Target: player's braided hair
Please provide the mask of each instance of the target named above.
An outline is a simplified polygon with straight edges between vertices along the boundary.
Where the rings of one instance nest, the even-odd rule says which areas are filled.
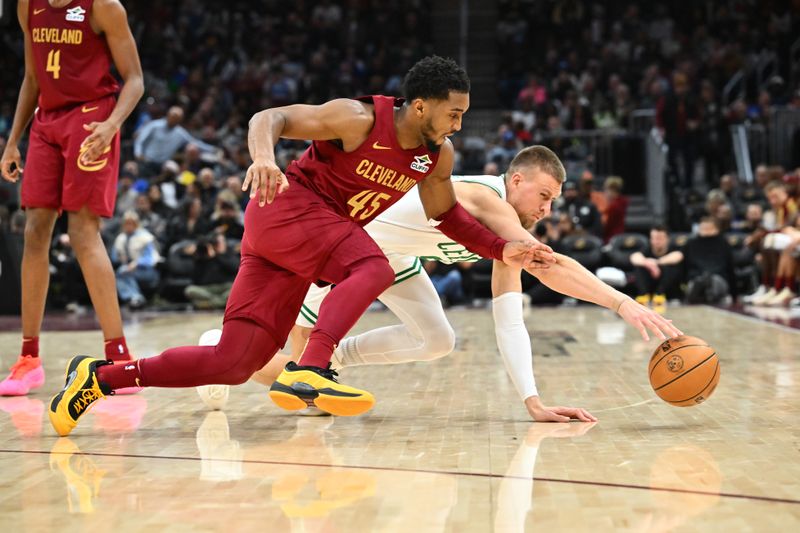
[[[409,70],[404,79],[403,88],[404,96],[408,102],[417,98],[443,100],[447,100],[450,92],[468,93],[470,89],[470,81],[464,69],[451,59],[433,55],[422,59]]]
[[[566,178],[566,172],[564,167],[557,155],[548,148],[540,145],[534,145],[523,149],[515,156],[509,165],[506,177],[510,177],[516,171],[523,167],[535,167],[556,179],[559,183],[563,183]]]

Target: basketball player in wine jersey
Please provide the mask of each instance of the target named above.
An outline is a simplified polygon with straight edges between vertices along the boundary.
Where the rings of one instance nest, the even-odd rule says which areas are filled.
[[[0,164],[3,178],[14,183],[23,175],[21,190],[22,207],[27,210],[22,267],[22,347],[20,356],[9,377],[0,384],[0,395],[23,395],[43,384],[44,374],[39,357],[39,337],[49,283],[49,248],[55,221],[62,211],[68,212],[68,233],[86,282],[105,340],[105,357],[123,362],[131,359],[123,333],[113,270],[99,232],[100,217],[112,217],[114,210],[119,162],[119,128],[135,107],[143,92],[143,79],[137,50],[127,22],[126,12],[118,0],[18,0],[18,18],[24,34],[25,70],[12,127]],[[33,117],[24,175],[18,142]],[[109,70],[113,62],[122,79],[122,90]]]
[[[59,435],[68,434],[91,403],[118,388],[136,386],[187,387],[210,384],[240,384],[265,365],[285,343],[311,283],[336,284],[339,288],[322,304],[317,322],[298,364],[289,362],[270,390],[270,398],[283,409],[300,410],[310,404],[334,415],[356,415],[371,409],[375,400],[369,392],[338,383],[329,365],[334,348],[375,298],[394,282],[394,273],[385,255],[362,228],[418,184],[422,203],[432,225],[477,254],[524,268],[539,263],[544,268],[554,261],[551,249],[532,238],[509,242],[489,231],[457,203],[450,180],[454,151],[448,137],[460,129],[462,116],[469,107],[469,79],[456,62],[433,56],[419,61],[408,73],[404,83],[405,99],[382,96],[334,100],[321,105],[293,105],[261,111],[251,119],[248,140],[253,161],[244,183],[253,198],[246,210],[241,264],[225,310],[223,334],[217,346],[190,346],[170,349],[157,356],[126,364],[114,364],[84,356],[75,357],[68,365],[66,386],[50,403],[50,420]],[[274,145],[281,138],[313,140],[310,147],[282,173],[275,162]]]

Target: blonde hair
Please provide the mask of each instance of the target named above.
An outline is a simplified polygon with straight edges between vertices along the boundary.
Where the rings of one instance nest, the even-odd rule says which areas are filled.
[[[519,171],[523,167],[534,167],[551,176],[561,184],[566,180],[566,172],[562,163],[554,152],[545,146],[535,145],[523,149],[515,156],[509,165],[506,175],[508,178],[515,172]]]
[[[604,182],[603,189],[608,189],[616,192],[621,194],[624,184],[624,182],[622,178],[618,176],[609,176]]]

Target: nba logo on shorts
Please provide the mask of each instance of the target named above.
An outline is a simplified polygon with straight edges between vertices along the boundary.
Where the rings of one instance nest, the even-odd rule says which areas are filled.
[[[131,370],[135,369],[135,365],[131,364],[124,366],[124,370]]]

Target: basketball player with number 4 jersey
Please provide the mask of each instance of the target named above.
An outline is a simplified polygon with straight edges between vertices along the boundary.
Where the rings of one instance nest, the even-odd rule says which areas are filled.
[[[49,283],[49,249],[55,221],[62,211],[68,212],[68,235],[80,266],[105,339],[105,358],[123,361],[132,360],[123,333],[113,269],[99,232],[100,217],[112,217],[114,210],[119,162],[119,129],[143,95],[143,78],[136,46],[127,23],[127,13],[118,0],[19,0],[18,18],[24,34],[25,70],[12,127],[0,163],[3,179],[15,183],[22,174],[21,205],[27,210],[21,275],[22,289],[22,350],[8,377],[0,383],[0,395],[23,395],[43,384],[44,374],[39,357],[39,338]],[[32,123],[24,173],[18,143],[31,119]],[[122,90],[110,71],[113,62],[122,79]]]
[[[293,105],[260,111],[251,119],[248,140],[253,163],[248,170],[244,185],[258,201],[251,201],[246,209],[241,264],[226,307],[223,334],[217,346],[190,346],[170,349],[157,356],[122,366],[79,355],[68,364],[67,373],[74,376],[50,404],[50,419],[58,434],[68,434],[92,402],[119,387],[142,386],[185,387],[212,384],[240,384],[265,365],[285,343],[311,283],[336,284],[340,288],[321,307],[318,320],[298,364],[288,363],[269,393],[274,403],[287,410],[301,410],[310,404],[334,415],[358,415],[373,407],[374,398],[369,392],[338,383],[329,365],[333,350],[365,310],[395,279],[386,256],[362,228],[418,184],[426,214],[440,230],[476,253],[522,267],[547,266],[553,261],[552,250],[529,236],[509,243],[488,230],[457,203],[450,180],[454,151],[448,136],[460,129],[462,116],[469,106],[469,79],[455,62],[434,56],[420,60],[408,73],[404,83],[405,99],[382,96],[334,100],[321,105]],[[274,145],[281,138],[313,140],[311,146],[283,173],[275,163]]]
[[[476,261],[480,258],[428,224],[419,195],[412,191],[364,228],[386,254],[395,273],[395,282],[378,298],[403,322],[344,339],[335,350],[332,361],[335,369],[367,364],[392,364],[415,361],[430,361],[451,353],[455,344],[455,334],[447,319],[436,291],[419,260],[430,259],[445,263]],[[531,146],[517,153],[504,176],[452,176],[457,199],[472,215],[500,236],[509,239],[523,238],[536,223],[549,215],[553,201],[560,195],[566,173],[559,158],[545,146]],[[520,268],[496,262],[492,270],[492,308],[498,349],[513,384],[532,419],[539,422],[595,421],[594,417],[582,408],[545,405],[540,398],[533,372],[531,341],[524,319]],[[556,252],[556,262],[548,268],[530,271],[554,291],[605,307],[617,313],[648,341],[647,329],[661,339],[681,333],[665,318],[604,283],[574,260]],[[312,286],[291,335],[294,360],[315,324],[322,301],[339,290]],[[265,368],[254,375],[254,379],[270,386],[289,358],[279,354]],[[197,388],[206,406],[219,409],[225,401],[210,402],[209,398],[226,398],[224,385]]]

